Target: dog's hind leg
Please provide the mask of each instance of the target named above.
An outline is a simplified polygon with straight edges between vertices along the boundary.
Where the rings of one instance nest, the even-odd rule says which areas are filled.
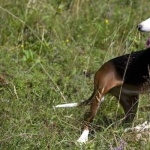
[[[90,102],[90,110],[88,114],[88,116],[85,120],[84,123],[84,127],[83,131],[81,135],[77,141],[81,143],[86,143],[88,140],[89,128],[90,124],[93,120],[96,114],[99,107],[100,101],[101,103],[102,95],[98,90],[95,95]]]
[[[121,80],[117,78],[116,73],[113,67],[110,63],[105,63],[107,64],[103,65],[95,75],[94,82],[94,87],[95,91],[92,98],[89,102],[90,102],[90,110],[86,118],[85,118],[83,131],[81,135],[77,141],[81,143],[86,143],[88,140],[89,128],[90,124],[93,120],[97,112],[102,99],[105,94],[109,92],[112,88],[116,86],[120,86],[122,85],[122,81]]]

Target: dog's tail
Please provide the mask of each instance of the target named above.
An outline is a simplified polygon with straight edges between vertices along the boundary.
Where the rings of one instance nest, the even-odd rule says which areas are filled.
[[[65,108],[74,107],[78,107],[90,105],[92,99],[90,97],[88,100],[84,100],[78,103],[69,103],[56,105],[55,108]],[[101,102],[104,100],[104,97],[102,97]]]
[[[76,107],[80,104],[76,103],[68,103],[66,104],[61,104],[54,106],[57,108],[65,108],[72,107]]]
[[[81,102],[75,103],[69,103],[56,105],[55,108],[64,108],[75,107],[79,107],[89,105],[91,101],[91,98],[90,98],[86,100],[82,100]]]
[[[76,107],[84,106],[89,105],[95,94],[95,92],[94,90],[90,98],[86,100],[82,100],[81,102],[75,103],[69,103],[56,105],[55,108],[63,108]]]

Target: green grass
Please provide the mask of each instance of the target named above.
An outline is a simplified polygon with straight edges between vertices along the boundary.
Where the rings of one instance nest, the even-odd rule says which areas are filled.
[[[43,149],[58,150],[71,150],[88,149],[92,150],[97,149],[104,150],[119,146],[121,139],[126,142],[125,150],[150,149],[150,143],[148,138],[143,139],[136,141],[136,133],[124,133],[123,127],[117,123],[123,116],[123,112],[115,99],[111,96],[106,96],[105,101],[102,105],[93,123],[94,134],[90,135],[90,142],[86,145],[79,145],[76,141],[80,134],[81,124],[86,108],[79,109],[75,108],[71,109],[56,109],[52,106],[62,103],[71,102],[78,102],[89,97],[93,89],[93,76],[102,64],[111,58],[127,53],[145,48],[145,42],[148,35],[140,33],[136,30],[137,24],[149,17],[149,1],[139,0],[128,0],[124,1],[114,0],[104,1],[76,0],[55,0],[51,1],[29,0],[15,0],[7,1],[1,0],[0,5],[0,62],[0,149],[7,150]],[[135,125],[144,122],[149,115],[148,111],[139,111],[134,121]],[[149,98],[148,94],[140,97],[140,107],[148,104]],[[116,116],[116,105],[118,108],[118,112]]]

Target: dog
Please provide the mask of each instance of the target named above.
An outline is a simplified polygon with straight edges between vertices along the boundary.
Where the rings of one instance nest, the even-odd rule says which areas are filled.
[[[139,101],[139,95],[141,94],[148,93],[150,90],[150,73],[149,69],[150,63],[150,48],[146,48],[146,49],[135,52],[117,57],[110,60],[103,64],[100,68],[95,74],[94,79],[94,89],[92,94],[90,98],[86,100],[79,103],[71,103],[58,105],[55,107],[77,107],[81,106],[90,105],[90,109],[88,114],[84,121],[84,125],[82,134],[81,135],[77,141],[81,143],[86,143],[88,140],[89,131],[90,125],[92,122],[104,97],[107,93],[109,93],[115,97],[119,102],[123,109],[125,114],[124,121],[127,122],[132,122],[136,114]],[[147,20],[138,25],[138,30],[145,32],[146,32],[150,31],[150,27],[148,27],[147,23],[150,22],[150,19]]]

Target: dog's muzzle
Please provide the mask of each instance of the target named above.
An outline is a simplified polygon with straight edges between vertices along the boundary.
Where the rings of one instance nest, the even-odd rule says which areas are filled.
[[[137,24],[137,29],[140,31],[142,31],[143,26],[140,24],[138,26]]]
[[[142,32],[150,32],[150,18],[148,18],[148,19],[144,21],[139,24],[138,23],[137,29]]]

